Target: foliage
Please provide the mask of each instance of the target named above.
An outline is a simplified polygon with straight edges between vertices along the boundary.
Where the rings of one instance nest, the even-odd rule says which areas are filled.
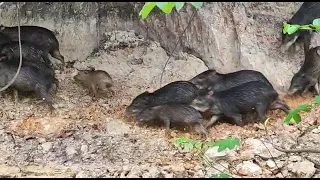
[[[306,25],[304,25],[300,26],[302,25],[292,24],[287,24],[285,21],[283,24],[284,28],[283,26],[283,34],[288,34],[290,35],[295,33],[298,29],[307,30],[314,30],[318,32],[320,32],[320,18],[316,19],[314,19],[312,24]]]
[[[228,148],[228,149],[232,150],[235,146],[239,146],[240,144],[240,140],[237,138],[228,137],[228,138],[216,141],[217,142],[205,142],[195,141],[191,139],[187,138],[178,138],[174,140],[173,144],[177,147],[182,147],[184,152],[189,152],[195,148],[198,150],[200,150],[201,154],[203,154],[206,148],[211,147],[218,146],[218,152],[220,152]],[[208,177],[209,178],[228,178],[232,177],[228,174],[222,172],[219,174],[213,174]],[[204,160],[206,159],[204,156],[200,155]]]
[[[200,149],[202,148],[204,143],[203,142],[195,141],[191,139],[187,138],[178,138],[172,143],[177,147],[183,147],[183,151],[185,152],[189,152],[194,148]]]
[[[185,152],[189,152],[190,151],[194,148],[200,149],[202,150],[206,147],[211,147],[218,146],[218,152],[220,152],[228,148],[228,149],[232,150],[235,146],[239,146],[240,144],[240,140],[237,138],[227,137],[229,138],[224,139],[214,142],[205,142],[195,141],[191,139],[185,138],[178,138],[172,143],[177,147],[183,147],[183,151]]]
[[[155,6],[156,6],[161,9],[164,13],[169,14],[170,14],[173,8],[176,7],[176,10],[179,11],[184,5],[186,3],[192,4],[195,8],[200,8],[203,4],[203,2],[146,2],[143,7],[139,13],[140,16],[142,16],[142,19],[145,19],[149,14]]]
[[[236,146],[238,145],[239,147],[240,143],[240,140],[238,138],[234,138],[228,137],[229,138],[224,139],[214,142],[209,142],[207,143],[209,147],[211,147],[218,146],[219,148],[218,147],[218,152],[220,152],[228,148],[229,149],[231,150],[232,149]]]
[[[301,117],[299,113],[302,111],[305,112],[310,112],[311,109],[316,106],[320,105],[320,96],[316,96],[315,98],[315,102],[310,104],[304,104],[300,105],[295,109],[289,113],[286,117],[284,121],[284,123],[288,125],[291,121],[292,119],[297,123],[301,122]]]

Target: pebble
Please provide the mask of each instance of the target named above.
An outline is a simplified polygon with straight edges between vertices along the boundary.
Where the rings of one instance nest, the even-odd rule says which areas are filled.
[[[272,169],[276,167],[276,165],[274,161],[269,159],[269,160],[266,161],[267,166]]]
[[[50,151],[50,150],[52,147],[52,142],[46,142],[41,145],[41,146],[44,152],[46,152]]]
[[[240,163],[237,167],[237,170],[240,175],[249,176],[258,176],[262,174],[262,170],[261,167],[249,161],[244,161],[241,165]]]

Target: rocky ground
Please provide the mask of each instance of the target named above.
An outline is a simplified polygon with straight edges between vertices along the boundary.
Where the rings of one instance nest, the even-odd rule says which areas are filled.
[[[159,87],[159,78],[162,68],[167,56],[163,49],[153,42],[147,42],[129,32],[117,38],[107,33],[108,41],[101,44],[101,50],[95,53],[84,62],[76,62],[73,67],[66,68],[63,72],[56,72],[61,86],[55,98],[56,113],[49,115],[47,107],[33,97],[21,95],[19,103],[15,104],[10,92],[1,94],[0,127],[0,177],[206,177],[223,172],[228,173],[235,177],[320,177],[319,164],[320,155],[313,153],[284,153],[277,150],[270,144],[262,124],[250,124],[242,128],[226,123],[217,124],[209,130],[210,134],[208,141],[214,141],[231,136],[241,139],[241,145],[233,150],[228,150],[218,153],[216,148],[211,148],[204,152],[210,163],[198,158],[193,152],[183,152],[172,143],[175,138],[182,137],[205,141],[199,135],[184,129],[173,129],[170,134],[166,134],[163,127],[135,126],[134,120],[123,118],[123,112],[125,108],[135,96],[146,90],[151,91]],[[315,108],[310,113],[302,115],[302,123],[294,126],[283,126],[284,112],[274,111],[267,115],[271,117],[268,127],[268,131],[274,143],[284,149],[301,148],[320,148],[319,108]],[[105,70],[110,73],[115,82],[113,89],[115,93],[114,97],[104,98],[94,101],[87,94],[87,90],[83,88],[73,80],[76,70],[88,68],[90,66]],[[166,71],[163,84],[180,79],[187,79],[205,70],[205,67],[199,59],[186,55],[186,60],[171,60]],[[290,97],[285,99],[290,107],[294,108],[300,104],[310,102],[315,98]]]

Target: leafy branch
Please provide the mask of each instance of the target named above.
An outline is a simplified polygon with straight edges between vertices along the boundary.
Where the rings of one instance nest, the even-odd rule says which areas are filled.
[[[140,16],[142,16],[142,19],[145,19],[153,9],[156,6],[161,9],[164,13],[169,14],[170,14],[173,8],[175,7],[178,12],[184,5],[186,3],[193,5],[194,7],[198,9],[199,8],[203,5],[203,2],[146,2],[139,13]]]
[[[314,19],[312,24],[306,25],[304,25],[300,26],[302,25],[293,24],[289,24],[285,22],[283,24],[283,34],[289,34],[289,35],[293,34],[300,29],[303,30],[314,30],[318,32],[320,32],[320,18],[316,19]]]
[[[218,152],[220,152],[226,149],[232,149],[236,146],[239,146],[240,144],[240,140],[237,138],[228,137],[228,138],[220,140],[213,142],[207,142],[195,141],[191,139],[187,138],[178,138],[172,143],[177,147],[183,147],[183,151],[185,152],[189,152],[194,148],[201,149],[205,149],[205,148],[218,146]]]
[[[205,161],[210,164],[208,161],[206,156],[204,156],[204,153],[207,148],[212,147],[218,146],[218,152],[220,152],[226,149],[232,149],[236,146],[239,146],[240,144],[240,140],[237,138],[228,137],[228,138],[220,140],[213,142],[205,142],[195,141],[191,139],[185,138],[178,138],[174,140],[173,144],[177,147],[182,147],[184,152],[189,152],[195,148],[196,149],[199,151],[198,156]],[[230,175],[222,172],[219,174],[214,174],[209,176],[209,178],[227,178],[231,177]]]
[[[297,123],[301,122],[301,117],[299,113],[302,111],[303,112],[310,112],[310,110],[316,106],[319,106],[320,104],[320,96],[316,96],[315,98],[315,102],[310,104],[304,104],[300,105],[295,109],[289,113],[286,117],[284,121],[284,123],[288,125],[290,123],[292,119]]]

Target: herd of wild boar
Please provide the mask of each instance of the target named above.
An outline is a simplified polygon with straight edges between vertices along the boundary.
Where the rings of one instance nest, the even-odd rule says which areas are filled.
[[[184,123],[193,127],[196,132],[207,136],[207,128],[214,124],[217,120],[224,118],[232,119],[236,125],[242,126],[246,124],[246,116],[253,113],[261,121],[265,121],[268,110],[280,109],[288,114],[291,109],[279,96],[269,81],[262,73],[252,70],[242,70],[225,74],[219,73],[215,70],[211,69],[201,73],[187,81],[174,81],[153,92],[144,92],[134,98],[125,111],[125,116],[134,116],[137,124],[148,121],[154,120],[162,122],[168,130],[173,123]],[[11,87],[14,91],[15,101],[19,92],[32,91],[48,104],[52,112],[54,109],[52,103],[52,88],[56,93],[60,82],[56,79],[54,68],[49,58],[49,54],[53,57],[61,61],[64,67],[64,58],[59,51],[59,43],[53,32],[45,28],[36,26],[21,26],[21,33],[22,57],[23,61],[20,73]],[[296,48],[296,42],[303,42],[305,58],[304,63],[298,72],[293,77],[287,94],[291,95],[298,92],[303,95],[313,89],[319,95],[320,63],[320,46],[309,48],[313,31],[299,30],[294,34],[282,34],[282,49],[293,52]],[[18,26],[10,27],[0,26],[0,87],[5,86],[14,76],[18,68],[20,55],[18,37]],[[91,69],[85,70],[80,70],[74,79],[89,88],[91,96],[98,97],[104,92],[112,92],[111,87],[113,83],[111,76],[106,71]],[[320,17],[320,2],[304,2],[300,8],[288,22],[290,24],[297,24],[301,25],[310,24],[315,19]],[[204,113],[209,113],[212,119],[204,125],[202,121]]]

